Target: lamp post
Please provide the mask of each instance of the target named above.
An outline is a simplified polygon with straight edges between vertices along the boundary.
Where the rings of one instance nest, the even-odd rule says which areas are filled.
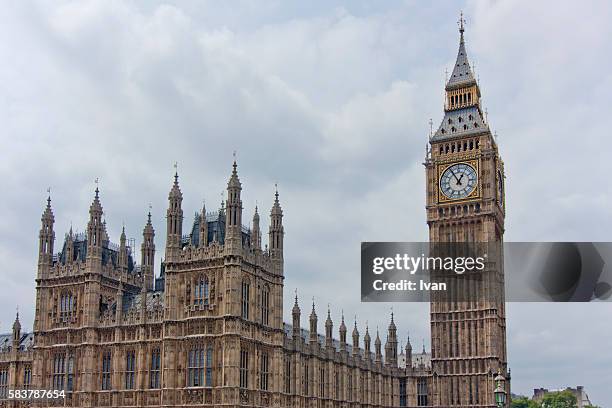
[[[496,386],[494,393],[496,405],[501,408],[506,406],[507,396],[505,389],[505,378],[499,373],[494,379]]]

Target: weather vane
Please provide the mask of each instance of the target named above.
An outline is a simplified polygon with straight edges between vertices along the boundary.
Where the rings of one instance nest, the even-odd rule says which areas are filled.
[[[465,20],[463,16],[463,11],[461,11],[460,14],[460,18],[458,22],[457,22],[459,26],[460,30],[461,33],[462,31],[463,33],[464,29]]]

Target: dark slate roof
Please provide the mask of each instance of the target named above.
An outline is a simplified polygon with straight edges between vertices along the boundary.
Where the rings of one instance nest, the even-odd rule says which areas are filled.
[[[142,303],[142,292],[137,294],[133,294],[125,293],[123,299],[123,313],[127,312],[131,310],[140,311]],[[164,300],[164,296],[163,292],[155,291],[147,291],[146,294],[146,301],[147,311],[151,311],[157,308],[163,308]]]
[[[216,241],[223,245],[225,237],[225,213],[222,209],[221,211],[208,213],[206,215],[206,219],[208,226],[208,242]],[[183,237],[183,243],[185,244],[189,243],[194,246],[199,246],[199,237],[200,219],[201,213],[196,212],[190,235]],[[251,233],[247,227],[242,226],[242,240],[244,246],[249,246]]]
[[[471,82],[476,83],[475,78],[470,66],[467,55],[463,33],[461,33],[460,43],[457,57],[456,62],[451,75],[447,83],[447,87],[454,87],[460,85],[466,85]]]
[[[87,255],[87,239],[85,234],[77,234],[73,236],[73,261],[77,261],[84,262]],[[111,262],[115,267],[118,263],[118,250],[119,246],[108,241],[102,248],[102,264],[105,265]],[[66,264],[66,260],[68,240],[68,236],[67,234],[61,251],[58,255],[58,261],[63,264]],[[135,270],[135,263],[133,259],[131,250],[128,247],[128,271],[131,272]]]
[[[34,338],[33,333],[22,333],[20,340],[20,347],[19,345],[20,350],[25,350],[33,346]],[[11,332],[7,334],[0,334],[0,352],[4,352],[8,351],[11,346],[12,348],[12,339],[13,337]]]
[[[445,115],[438,129],[435,133],[432,139],[434,141],[442,140],[459,136],[464,136],[477,133],[488,130],[488,126],[486,125],[478,105],[445,112]]]

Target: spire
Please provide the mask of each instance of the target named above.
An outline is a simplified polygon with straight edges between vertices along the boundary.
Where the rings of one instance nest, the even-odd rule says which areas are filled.
[[[295,291],[295,300],[294,305],[292,310],[293,324],[293,337],[294,341],[297,341],[300,337],[301,328],[300,327],[300,318],[301,312],[298,304],[298,300],[297,289]]]
[[[458,23],[460,36],[459,47],[455,63],[451,75],[447,79],[445,89],[445,101],[444,108],[445,114],[437,130],[429,135],[430,143],[439,141],[454,137],[480,133],[484,130],[489,130],[483,115],[480,100],[481,95],[479,87],[467,56],[464,33],[465,29],[465,22],[462,12]]]
[[[87,258],[91,260],[96,260],[96,262],[101,262],[102,256],[102,247],[107,240],[105,224],[102,219],[103,211],[100,201],[98,183],[98,179],[96,179],[96,184],[95,195],[89,210],[90,217],[87,228]]]
[[[175,198],[176,199],[181,199],[182,201],[182,194],[179,183],[178,178],[179,178],[178,173],[176,169],[176,165],[175,163],[175,168],[174,181],[171,189],[169,195],[169,199]]]
[[[409,333],[408,335],[407,342],[405,348],[406,368],[408,369],[412,368],[412,348]]]
[[[255,212],[253,217],[252,228],[252,234],[251,241],[253,249],[261,250],[261,237],[260,222],[260,218],[257,205],[255,207]]]
[[[19,318],[19,312],[17,311],[15,320],[13,324],[13,341],[18,344],[20,340],[21,336],[21,324]]]
[[[465,44],[464,33],[465,29],[464,28],[465,20],[463,17],[463,13],[461,12],[459,23],[460,40],[459,47],[455,65],[446,86],[446,89],[455,88],[458,86],[464,86],[475,85],[476,81],[468,60]]]
[[[346,348],[346,338],[347,330],[344,319],[344,314],[342,310],[342,312],[341,323],[339,328],[340,340],[340,344],[341,350],[345,350]]]
[[[375,343],[375,361],[379,363],[382,361],[381,342],[381,341],[378,328],[377,329]]]
[[[368,324],[366,321],[366,329],[364,337],[364,346],[366,358],[367,357],[371,356],[370,355],[371,337],[370,337]]]
[[[284,228],[282,223],[283,213],[279,201],[279,195],[277,187],[275,185],[275,200],[270,213],[269,241],[270,255],[275,264],[278,273],[282,275],[283,271],[283,252]]]
[[[225,242],[224,244],[226,249],[232,248],[237,249],[242,246],[242,238],[241,234],[242,218],[241,184],[238,177],[237,170],[237,164],[234,157],[233,168],[227,187],[227,195],[225,231]]]
[[[122,232],[120,238],[120,245],[118,257],[118,261],[120,268],[121,268],[125,271],[127,271],[128,263],[128,253],[126,243],[125,224],[122,228]]]
[[[149,207],[146,224],[143,230],[143,240],[141,246],[141,257],[142,273],[144,280],[144,286],[146,290],[153,290],[154,286],[154,275],[155,253],[155,242],[154,244],[155,233],[151,219],[151,212]]]
[[[39,275],[46,271],[46,269],[53,263],[53,252],[55,235],[53,227],[54,227],[54,215],[51,206],[50,188],[48,191],[47,203],[41,218],[41,228],[39,232]]]
[[[166,260],[171,261],[178,255],[181,247],[183,215],[182,204],[183,197],[180,188],[178,180],[177,164],[174,164],[175,169],[174,182],[169,193],[168,198],[169,203],[166,216],[167,220],[166,253]]]
[[[317,328],[318,318],[316,314],[314,297],[313,296],[312,306],[312,310],[310,316],[310,343],[313,344],[317,344],[318,342],[318,337]]]
[[[353,355],[355,355],[359,354],[359,332],[357,326],[357,319],[355,315],[354,328],[352,334],[353,342],[353,346],[352,351]]]
[[[331,349],[333,344],[333,323],[331,317],[329,303],[328,305],[327,314],[327,318],[325,323],[326,337],[326,348]]]

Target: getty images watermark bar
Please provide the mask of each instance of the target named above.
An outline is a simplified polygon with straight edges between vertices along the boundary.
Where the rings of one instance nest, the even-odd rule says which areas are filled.
[[[528,302],[575,302],[608,301],[612,299],[612,242],[563,242],[545,243],[523,242],[502,243],[496,242],[487,243],[363,242],[361,248],[361,300],[367,302],[468,302],[491,301]],[[495,288],[506,287],[503,293]]]

